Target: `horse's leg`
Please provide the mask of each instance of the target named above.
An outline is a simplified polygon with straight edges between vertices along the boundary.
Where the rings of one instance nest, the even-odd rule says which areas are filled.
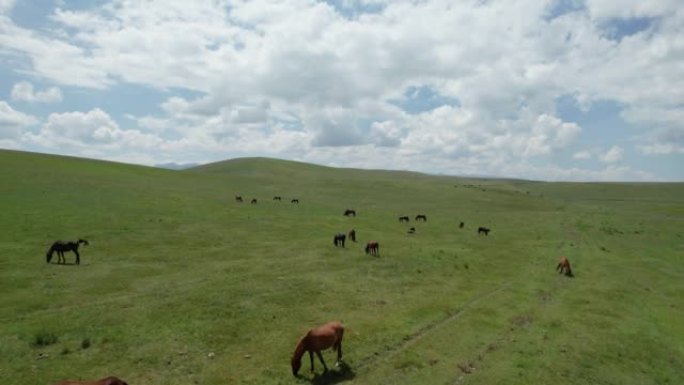
[[[311,372],[314,372],[314,364],[313,351],[309,350],[309,353],[311,365]]]
[[[76,249],[73,250],[76,255],[76,264],[80,264],[80,255]]]
[[[323,357],[320,351],[316,351],[316,353],[324,368],[324,371],[328,372],[328,369],[323,359]]]
[[[342,343],[340,339],[337,344],[337,361],[338,363],[341,362],[342,358]]]

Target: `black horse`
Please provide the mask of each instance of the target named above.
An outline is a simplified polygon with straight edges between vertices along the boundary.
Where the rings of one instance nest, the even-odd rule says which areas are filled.
[[[425,221],[427,220],[426,215],[422,214],[420,214],[415,217],[415,219],[416,221],[421,220]]]
[[[483,227],[479,227],[478,230],[478,234],[484,234],[486,237],[488,234],[491,230],[488,228]]]
[[[343,215],[346,216],[356,216],[356,214],[355,210],[350,209],[346,209]]]
[[[243,198],[240,196],[235,196],[235,201],[238,202],[243,202]]]
[[[80,238],[77,242],[70,241],[66,242],[62,241],[58,241],[54,242],[48,251],[46,255],[46,259],[47,263],[50,263],[54,252],[58,252],[58,263],[66,263],[64,255],[64,251],[73,251],[76,255],[76,264],[80,264],[80,255],[78,251],[79,246],[82,242],[85,245],[89,245],[88,241]]]
[[[354,229],[353,229],[349,231],[348,236],[349,237],[351,241],[356,242],[356,233]]]
[[[344,248],[345,241],[346,239],[346,235],[342,233],[339,233],[334,236],[334,240],[333,244],[336,246],[340,246]]]
[[[409,222],[409,217],[407,216],[400,216],[399,219],[400,222]]]
[[[300,203],[299,202],[299,200],[297,199],[293,199],[292,198],[291,203],[296,204]]]
[[[273,200],[281,201],[281,197],[279,196],[275,196],[274,195]]]
[[[257,204],[257,199],[255,198],[253,198],[250,203],[253,204]]]

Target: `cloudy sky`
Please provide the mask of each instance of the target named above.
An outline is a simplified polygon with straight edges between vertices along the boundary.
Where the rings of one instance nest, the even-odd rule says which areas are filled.
[[[267,156],[335,166],[410,170],[457,175],[482,175],[547,180],[684,180],[684,9],[680,0],[267,0],[0,0],[0,148],[62,154],[151,165],[166,163],[202,163],[244,156]]]

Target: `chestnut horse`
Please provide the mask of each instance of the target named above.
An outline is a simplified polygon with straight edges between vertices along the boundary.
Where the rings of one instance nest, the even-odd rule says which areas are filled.
[[[573,275],[569,261],[564,255],[560,259],[556,269],[559,273],[563,273],[567,276],[569,277],[573,277]]]
[[[366,254],[377,255],[379,254],[379,243],[376,241],[369,241],[366,246],[365,248],[365,252]]]
[[[68,381],[70,380],[58,382],[52,385],[128,385],[126,382],[116,377],[111,376],[109,377],[94,381]]]
[[[344,328],[341,323],[337,321],[333,321],[309,330],[300,340],[297,345],[291,359],[292,372],[294,376],[297,376],[301,366],[301,359],[305,352],[309,352],[311,364],[311,372],[314,372],[314,361],[313,354],[316,353],[326,372],[328,369],[322,357],[321,351],[330,348],[337,351],[337,365],[342,361],[342,341],[344,332]]]
[[[66,242],[62,241],[58,241],[54,242],[48,251],[46,255],[46,260],[49,264],[55,251],[58,253],[58,263],[66,263],[64,255],[64,251],[73,251],[76,255],[76,264],[80,264],[80,255],[78,252],[79,245],[82,243],[85,245],[89,245],[88,241],[83,239],[79,239],[75,242],[71,241]]]

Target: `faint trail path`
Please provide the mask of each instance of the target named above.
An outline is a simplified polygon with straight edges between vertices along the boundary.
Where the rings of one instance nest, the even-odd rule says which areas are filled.
[[[510,281],[501,285],[490,291],[476,295],[465,303],[456,309],[454,313],[444,318],[427,324],[405,338],[400,342],[394,344],[392,348],[387,349],[380,353],[375,353],[361,359],[361,363],[354,368],[357,373],[365,370],[371,366],[395,356],[421,340],[425,336],[458,319],[472,306],[498,293],[514,284]]]

